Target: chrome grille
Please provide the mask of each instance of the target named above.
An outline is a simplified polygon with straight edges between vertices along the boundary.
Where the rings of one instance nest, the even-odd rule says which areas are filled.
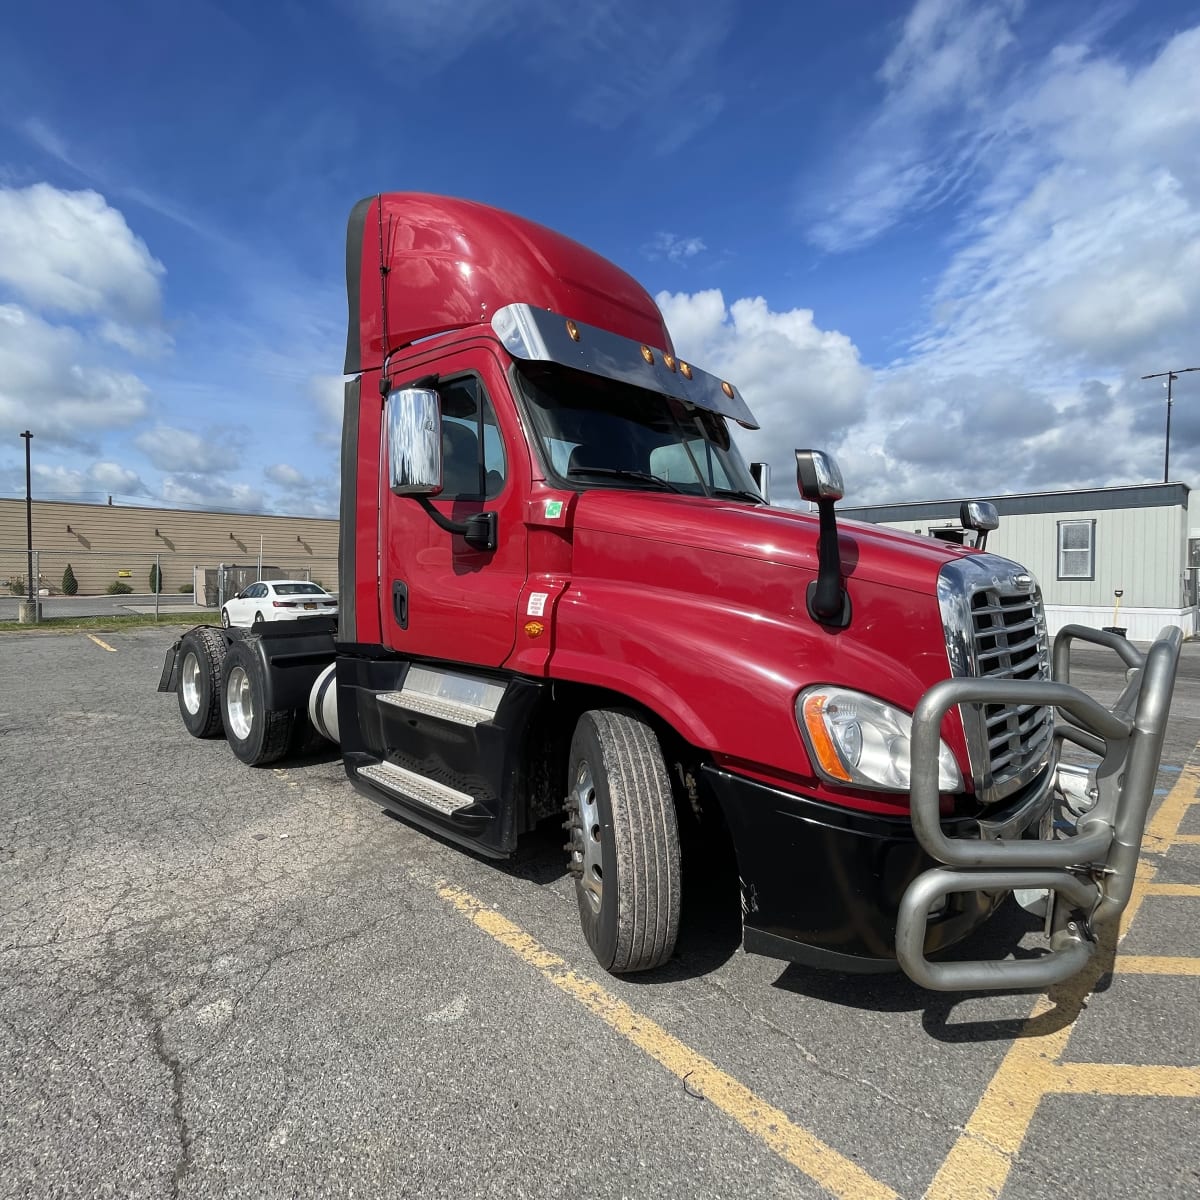
[[[1050,652],[1041,594],[1029,576],[1016,564],[992,555],[975,555],[946,565],[939,578],[939,592],[952,670],[957,675],[974,675],[988,678],[1029,680],[1050,678]],[[1001,801],[1035,778],[1050,761],[1053,747],[1054,712],[1046,706],[963,705],[962,714],[977,792],[984,803]]]

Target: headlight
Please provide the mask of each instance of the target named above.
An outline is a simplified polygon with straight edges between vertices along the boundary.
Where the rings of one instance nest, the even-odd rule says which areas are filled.
[[[820,773],[832,780],[866,788],[908,792],[910,784],[911,715],[868,695],[846,689],[824,686],[803,691],[796,701],[796,718]],[[944,741],[939,741],[939,792],[955,792],[962,788],[962,778],[953,754]]]

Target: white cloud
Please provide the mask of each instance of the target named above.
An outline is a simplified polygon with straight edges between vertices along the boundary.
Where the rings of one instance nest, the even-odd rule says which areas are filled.
[[[150,491],[137,473],[112,462],[101,461],[92,464],[85,469],[71,468],[58,464],[33,463],[31,471],[32,479],[31,488],[34,498],[99,500],[103,494],[119,495],[123,497],[146,496]],[[16,472],[10,470],[9,475],[15,480]],[[23,492],[23,477],[20,490]]]
[[[39,437],[51,442],[81,446],[90,446],[99,431],[130,426],[143,418],[148,412],[148,391],[142,381],[130,373],[85,363],[88,346],[84,338],[71,328],[52,325],[16,304],[0,305],[0,432],[7,434],[28,427]]]
[[[173,505],[245,512],[260,512],[266,509],[264,496],[261,491],[248,484],[225,480],[215,476],[186,473],[178,473],[164,476],[161,487],[161,496],[168,505]]]
[[[904,23],[899,41],[878,72],[886,92],[876,115],[847,138],[854,152],[841,154],[823,200],[807,206],[818,210],[809,223],[809,238],[822,249],[837,252],[863,246],[905,218],[941,202],[966,185],[996,131],[991,109],[992,89],[1004,69],[1015,40],[1012,23],[1023,7],[1022,0],[918,0]]]
[[[94,191],[65,192],[42,182],[22,189],[0,188],[0,281],[36,308],[74,315],[99,315],[126,325],[157,321],[160,304],[160,281],[166,269],[150,253],[144,242],[133,234],[122,215]]]
[[[944,265],[929,287],[925,325],[899,360],[877,371],[862,413],[833,439],[855,500],[882,500],[1140,482],[1161,478],[1165,415],[1161,390],[1137,377],[1169,367],[1200,365],[1194,332],[1200,325],[1200,90],[1195,87],[1194,64],[1200,56],[1200,27],[1180,32],[1136,63],[1091,49],[1082,37],[1045,50],[1030,46],[1014,5],[924,0],[915,6],[881,72],[888,96],[865,130],[853,173],[834,188],[826,218],[811,232],[829,250],[849,249],[948,198]],[[1189,381],[1179,382],[1172,436],[1172,478],[1194,479],[1200,471],[1200,388]]]
[[[677,264],[681,264],[701,253],[707,249],[705,242],[699,237],[681,237],[669,232],[658,232],[647,246],[643,247],[643,254],[652,259],[666,259]]]
[[[270,481],[285,489],[300,489],[309,485],[309,480],[297,469],[289,464],[282,463],[270,465],[266,468],[265,474]]]
[[[236,465],[240,458],[239,439],[229,436],[228,431],[213,431],[207,436],[191,431],[164,425],[158,425],[134,437],[134,443],[147,457],[156,468],[168,472],[182,472],[194,475],[209,475],[223,472]]]
[[[818,328],[809,309],[773,312],[762,297],[740,299],[727,306],[721,291],[713,289],[696,293],[660,293],[657,297],[678,355],[735,382],[763,428],[756,432],[737,432],[738,439],[748,456],[770,462],[775,472],[794,473],[793,448],[826,446],[861,415],[871,373],[861,364],[856,347],[844,334]]]

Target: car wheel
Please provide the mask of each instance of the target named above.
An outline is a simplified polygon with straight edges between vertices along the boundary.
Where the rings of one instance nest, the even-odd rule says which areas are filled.
[[[221,623],[224,629],[230,628],[231,622],[227,608],[223,607],[221,611]]]
[[[577,902],[584,935],[601,965],[615,975],[658,967],[672,956],[678,932],[681,898],[681,866],[678,829],[672,791],[657,736],[638,716],[626,710],[597,710],[584,713],[577,725],[570,750],[566,807],[570,872],[575,876]]]
[[[179,652],[179,673],[176,691],[180,713],[187,730],[196,738],[208,738],[221,734],[222,718],[220,699],[220,679],[226,652],[226,641],[216,630],[208,627],[200,627],[188,632],[181,640]]]
[[[264,617],[261,611],[256,613],[252,623],[255,628],[261,628],[265,623]]]
[[[253,766],[268,764],[281,758],[288,751],[295,715],[292,710],[268,710],[265,705],[266,687],[263,665],[255,647],[240,640],[229,647],[221,677],[221,704],[227,739],[232,750],[241,761]]]

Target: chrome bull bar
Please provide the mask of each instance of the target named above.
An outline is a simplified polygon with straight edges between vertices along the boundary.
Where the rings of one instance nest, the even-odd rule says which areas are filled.
[[[945,865],[927,870],[910,884],[900,904],[896,942],[899,965],[919,985],[940,991],[1047,988],[1079,972],[1096,950],[1096,930],[1118,918],[1131,897],[1143,833],[1158,771],[1182,638],[1179,628],[1166,627],[1145,655],[1118,635],[1071,624],[1060,631],[1054,645],[1053,680],[955,678],[938,683],[922,697],[913,716],[911,751],[911,817],[916,839],[932,858]],[[1055,821],[1042,839],[988,838],[982,822],[980,840],[945,835],[939,813],[938,754],[942,719],[953,706],[971,703],[1046,705],[1057,708],[1055,738],[1075,743],[1101,759],[1071,836],[1055,837]],[[952,892],[1034,889],[1049,892],[1048,952],[1030,960],[931,962],[923,954],[930,907]],[[1070,647],[1076,639],[1116,650],[1128,668],[1126,687],[1111,710],[1068,683]],[[1071,818],[1079,808],[1078,768],[1058,766],[1054,794],[1063,801],[1063,816]]]

